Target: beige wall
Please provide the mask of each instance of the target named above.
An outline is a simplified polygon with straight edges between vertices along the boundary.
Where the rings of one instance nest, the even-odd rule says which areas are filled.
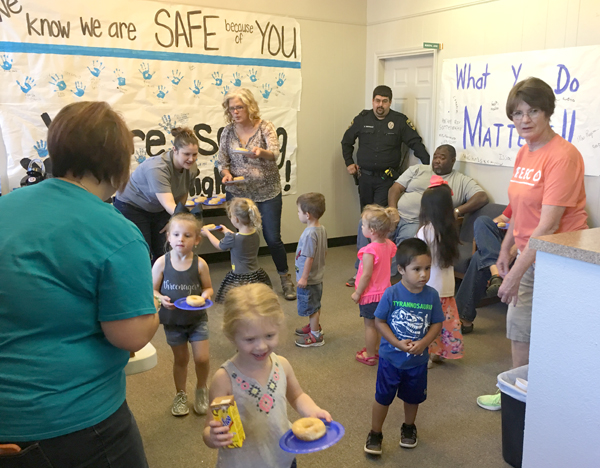
[[[438,79],[444,59],[473,56],[592,45],[600,44],[600,30],[598,20],[600,16],[600,2],[596,0],[489,0],[476,1],[444,0],[397,1],[392,0],[367,0],[367,41],[365,102],[369,102],[369,92],[375,84],[374,58],[378,54],[422,47],[422,42],[441,42],[445,47],[438,54]],[[475,178],[488,192],[493,200],[500,203],[507,203],[507,188],[512,172],[511,168],[465,163],[459,163],[456,168]],[[600,226],[600,179],[596,177],[585,177],[588,207],[591,226]]]
[[[298,114],[297,195],[285,196],[282,220],[282,236],[285,243],[297,242],[304,226],[298,221],[295,199],[299,194],[310,191],[318,191],[326,195],[327,209],[322,221],[326,227],[330,238],[352,235],[356,235],[356,224],[359,213],[358,197],[352,178],[347,174],[341,153],[340,141],[352,118],[362,109],[365,89],[366,0],[309,0],[287,1],[257,0],[250,2],[238,0],[199,0],[193,1],[169,0],[169,3],[196,5],[207,7],[237,10],[293,17],[300,22],[302,46],[302,91],[301,110]]]

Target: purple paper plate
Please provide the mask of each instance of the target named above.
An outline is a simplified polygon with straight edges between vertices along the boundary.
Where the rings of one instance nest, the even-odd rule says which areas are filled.
[[[201,307],[193,307],[187,304],[186,299],[186,297],[178,299],[174,303],[175,307],[179,309],[193,311],[206,309],[212,306],[213,302],[210,300],[206,300],[205,305]]]
[[[221,198],[219,202],[220,203],[213,204],[207,203],[211,200],[218,197],[213,197],[209,198],[202,203],[203,205],[212,206],[217,206],[223,204],[226,200],[225,198]]]
[[[333,421],[330,423],[324,421],[327,430],[324,436],[317,440],[313,441],[304,441],[297,438],[293,433],[291,429],[284,434],[280,439],[279,444],[282,450],[291,453],[303,454],[304,453],[310,453],[326,449],[334,445],[341,440],[345,433],[345,429],[340,423]]]

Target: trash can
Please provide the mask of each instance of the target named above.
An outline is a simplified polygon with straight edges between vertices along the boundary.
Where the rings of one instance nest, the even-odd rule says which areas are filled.
[[[527,392],[514,385],[517,378],[528,380],[528,364],[502,373],[498,375],[498,381],[497,385],[501,392],[502,422],[502,452],[504,460],[513,467],[517,468],[521,468],[522,464],[524,433],[526,398]]]

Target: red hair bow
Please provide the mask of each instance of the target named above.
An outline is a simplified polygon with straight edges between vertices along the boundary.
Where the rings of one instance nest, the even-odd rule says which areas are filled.
[[[446,185],[450,188],[451,192],[451,195],[453,195],[453,192],[447,181],[442,178],[441,176],[437,175],[433,175],[430,180],[430,184],[428,188],[438,187],[439,186]]]

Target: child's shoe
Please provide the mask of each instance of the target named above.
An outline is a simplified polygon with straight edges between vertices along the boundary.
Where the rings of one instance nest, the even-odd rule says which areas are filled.
[[[417,438],[417,429],[414,424],[410,425],[403,423],[401,429],[401,435],[400,446],[406,448],[413,448],[417,446],[418,439]]]
[[[308,334],[311,332],[310,324],[307,324],[306,326],[299,328],[296,329],[295,332],[296,335],[301,336]],[[322,332],[322,328],[320,325],[319,327],[319,332],[324,333]]]
[[[174,416],[183,416],[189,414],[189,409],[187,403],[187,394],[183,391],[178,392],[173,401],[171,411]]]
[[[497,393],[493,395],[485,395],[477,397],[477,403],[481,408],[492,411],[496,411],[501,409],[501,395],[498,390]]]
[[[300,347],[318,347],[324,345],[324,337],[323,333],[320,333],[318,338],[311,332],[302,336],[295,341],[295,344]]]
[[[194,410],[197,414],[202,415],[207,414],[208,408],[208,390],[207,386],[202,388],[197,388],[195,392]]]
[[[382,442],[383,436],[381,432],[378,433],[371,430],[368,435],[364,449],[365,452],[374,455],[381,455],[382,451]]]

